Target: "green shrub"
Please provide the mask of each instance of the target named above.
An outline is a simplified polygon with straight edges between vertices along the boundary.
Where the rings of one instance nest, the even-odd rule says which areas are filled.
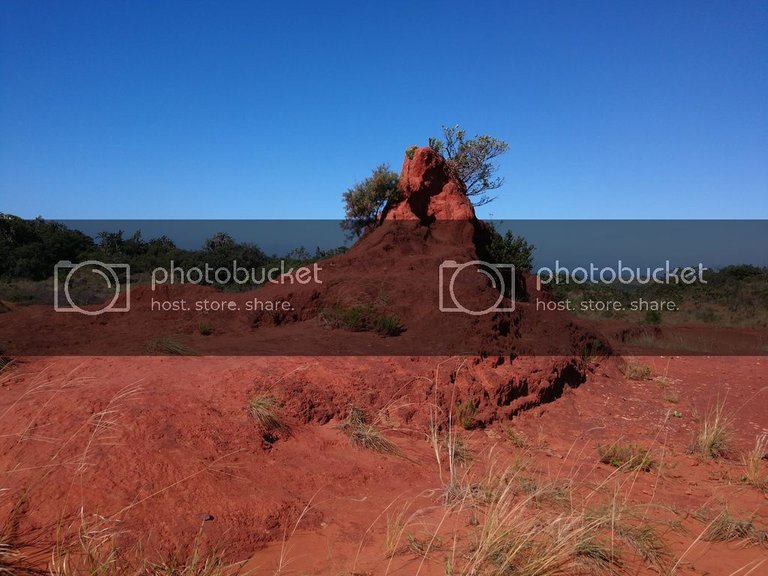
[[[350,238],[358,237],[365,231],[375,225],[377,217],[386,204],[398,200],[400,196],[398,185],[399,175],[390,170],[388,165],[384,164],[374,169],[371,176],[347,190],[343,195],[345,206],[345,219],[341,222],[341,226],[347,233]]]
[[[662,323],[662,317],[660,312],[656,310],[648,310],[645,315],[645,323],[653,325],[658,325]]]
[[[490,230],[490,240],[487,249],[487,257],[488,261],[498,264],[510,264],[514,265],[517,272],[530,272],[533,265],[533,253],[536,247],[529,243],[524,237],[514,235],[511,230],[507,230],[503,235],[497,230],[495,224],[489,221],[488,225]]]

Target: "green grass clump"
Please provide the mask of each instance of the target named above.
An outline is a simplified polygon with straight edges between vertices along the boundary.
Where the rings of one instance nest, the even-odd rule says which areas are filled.
[[[324,308],[319,315],[320,320],[326,327],[336,329],[338,328],[357,332],[372,331],[385,336],[398,336],[403,330],[398,315],[380,312],[370,305],[358,305],[347,307],[337,304],[330,307]]]
[[[198,353],[181,342],[172,337],[164,336],[147,341],[145,345],[146,352],[150,354],[160,354],[182,356],[187,356],[196,355]]]
[[[597,450],[600,458],[601,463],[610,465],[619,468],[624,468],[630,470],[635,470],[650,471],[655,467],[656,463],[649,455],[648,450],[636,446],[632,444],[624,445],[617,443],[613,443],[605,446],[598,446]]]
[[[457,416],[459,424],[466,430],[469,430],[475,427],[477,423],[475,417],[478,407],[474,400],[468,399],[459,406]]]
[[[384,314],[377,317],[374,321],[374,331],[385,336],[398,336],[402,331],[402,327],[398,316],[394,314]]]
[[[528,444],[528,438],[526,434],[522,432],[518,431],[511,427],[506,427],[504,431],[505,431],[506,438],[510,441],[512,445],[518,448],[525,448]]]

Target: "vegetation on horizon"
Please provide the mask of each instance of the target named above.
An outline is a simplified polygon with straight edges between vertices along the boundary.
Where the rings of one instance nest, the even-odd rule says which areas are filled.
[[[195,267],[231,268],[236,260],[238,266],[254,272],[253,277],[245,284],[241,285],[231,280],[225,284],[218,283],[212,278],[214,287],[227,290],[249,289],[259,285],[263,271],[283,264],[286,268],[300,266],[345,252],[345,246],[323,251],[319,247],[312,253],[302,246],[287,253],[285,258],[267,254],[253,243],[237,242],[229,233],[219,232],[204,241],[198,250],[179,248],[167,235],[146,240],[139,229],[127,237],[123,230],[103,231],[93,238],[80,231],[71,229],[61,223],[38,218],[30,220],[0,213],[0,289],[0,299],[25,303],[35,303],[51,297],[51,285],[38,286],[52,278],[55,265],[61,261],[79,262],[94,260],[109,263],[119,262],[130,266],[132,278],[140,278],[158,267],[168,268],[171,261],[179,268],[188,269]],[[98,288],[82,285],[70,289],[92,291]]]

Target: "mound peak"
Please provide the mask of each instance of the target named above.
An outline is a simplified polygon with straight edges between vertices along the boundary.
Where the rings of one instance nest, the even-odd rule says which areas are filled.
[[[459,178],[453,174],[444,158],[430,147],[420,147],[406,154],[401,171],[398,186],[402,197],[400,201],[388,207],[382,216],[383,221],[417,220],[426,225],[439,220],[475,222],[476,218],[472,203],[466,195],[466,188]]]

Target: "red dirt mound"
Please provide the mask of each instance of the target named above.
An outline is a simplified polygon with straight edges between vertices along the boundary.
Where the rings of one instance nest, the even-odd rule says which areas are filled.
[[[147,351],[147,340],[182,334],[188,347],[201,354],[392,355],[514,355],[529,354],[579,356],[595,337],[565,311],[537,314],[534,306],[524,301],[526,282],[507,269],[498,273],[505,290],[501,293],[490,277],[468,263],[484,259],[490,231],[476,216],[459,180],[452,175],[444,160],[430,148],[420,148],[404,161],[400,182],[402,200],[386,208],[380,225],[366,233],[347,253],[318,263],[317,282],[297,283],[290,276],[247,293],[222,293],[197,285],[133,286],[129,313],[94,316],[55,313],[49,308],[34,306],[13,311],[0,329],[0,344],[11,354],[140,354]],[[198,309],[213,302],[225,310]],[[201,325],[211,326],[213,334],[199,334]],[[511,288],[516,288],[517,303],[511,298]]]

